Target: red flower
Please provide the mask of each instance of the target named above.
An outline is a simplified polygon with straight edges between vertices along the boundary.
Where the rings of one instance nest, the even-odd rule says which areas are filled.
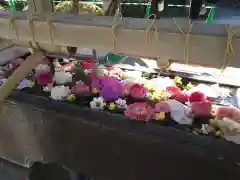
[[[212,110],[212,103],[208,101],[194,101],[196,102],[192,102],[191,107],[192,114],[196,116],[206,116],[211,114]]]
[[[52,78],[53,78],[51,73],[50,72],[44,73],[40,72],[42,73],[36,73],[35,75],[37,82],[38,85],[44,86],[50,84],[48,83],[52,83]]]
[[[170,107],[168,103],[156,103],[155,106],[155,111],[158,112],[163,112],[167,113],[170,112]]]
[[[84,70],[91,69],[92,69],[94,64],[92,60],[93,59],[88,58],[90,59],[86,59],[81,62],[81,65]]]
[[[149,121],[152,117],[154,113],[154,109],[151,106],[144,102],[138,102],[133,104],[132,104],[128,106],[128,108],[124,111],[124,115],[128,117],[133,119],[145,121]]]
[[[71,92],[78,95],[86,95],[90,94],[90,87],[84,84],[77,84],[71,88]]]
[[[192,102],[201,101],[205,101],[205,95],[201,92],[198,91],[196,92],[191,93],[189,97],[189,100],[192,104]]]
[[[181,93],[181,89],[179,87],[175,86],[168,86],[166,89],[166,90],[170,97],[175,94]]]
[[[134,98],[140,99],[145,97],[147,92],[148,92],[148,89],[144,87],[139,84],[133,84],[130,88],[129,94]]]
[[[189,99],[188,95],[186,93],[180,92],[175,94],[174,94],[170,97],[182,103],[184,103],[188,101]]]

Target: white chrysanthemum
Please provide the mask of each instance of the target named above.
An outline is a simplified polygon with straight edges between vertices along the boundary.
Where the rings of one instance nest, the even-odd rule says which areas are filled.
[[[201,130],[203,134],[207,134],[213,131],[212,130],[212,129],[209,124],[202,124]]]
[[[54,80],[56,83],[57,84],[64,84],[72,82],[72,76],[73,76],[70,72],[66,72],[58,71],[60,72],[55,72],[54,75]]]
[[[69,87],[66,87],[62,85],[63,86],[56,86],[51,89],[51,98],[55,100],[62,100],[69,95],[71,91],[70,91]]]
[[[97,98],[94,98],[93,101],[90,102],[90,107],[93,109],[104,109],[104,108],[106,105],[106,103],[105,103],[103,98],[101,97]]]
[[[44,73],[47,72],[45,73],[50,72],[50,66],[46,64],[39,64],[35,69],[36,72],[42,72]]]
[[[119,98],[119,99],[115,101],[116,106],[117,108],[126,109],[127,108],[127,104],[126,100],[122,99]]]

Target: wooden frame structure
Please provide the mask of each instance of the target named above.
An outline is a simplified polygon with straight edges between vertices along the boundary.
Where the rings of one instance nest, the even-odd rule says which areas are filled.
[[[95,48],[101,51],[113,52],[130,56],[153,58],[163,61],[167,59],[176,60],[184,63],[199,64],[210,66],[219,67],[231,66],[232,67],[240,67],[240,62],[238,61],[240,54],[237,50],[240,45],[238,27],[232,27],[225,25],[209,25],[202,22],[195,22],[190,24],[188,19],[176,18],[146,19],[123,18],[117,14],[113,17],[107,16],[95,17],[97,16],[84,15],[53,13],[53,3],[49,0],[29,0],[30,12],[19,12],[12,14],[5,12],[0,15],[0,38],[9,39],[16,44],[23,46],[38,45],[45,50],[52,52],[57,52],[62,51],[62,46]],[[30,70],[35,67],[29,67],[29,72]]]

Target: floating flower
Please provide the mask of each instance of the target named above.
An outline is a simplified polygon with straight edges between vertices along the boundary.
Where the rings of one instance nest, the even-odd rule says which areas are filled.
[[[103,110],[105,108],[106,104],[104,101],[105,100],[101,97],[97,98],[93,98],[93,101],[90,102],[90,107],[93,109],[99,109]]]
[[[73,73],[75,70],[75,64],[76,63],[72,62],[71,63],[64,65],[58,68],[58,71],[69,72]]]
[[[28,87],[32,88],[31,85],[33,83],[35,83],[29,80],[25,79],[22,81],[21,82],[18,86],[17,89],[22,89]]]
[[[160,112],[155,114],[155,119],[158,120],[164,120],[165,118],[165,112]]]
[[[125,84],[123,85],[124,87],[124,96],[128,96],[130,92],[131,85],[129,84]]]
[[[206,116],[211,115],[212,109],[212,103],[206,100],[207,101],[195,101],[191,103],[191,111],[193,115],[198,116]]]
[[[76,100],[76,96],[73,94],[69,95],[68,95],[66,99],[68,100],[66,101],[73,102]]]
[[[45,86],[50,83],[52,83],[53,78],[52,75],[50,66],[47,64],[39,64],[35,69],[35,77],[38,85]]]
[[[75,85],[71,88],[71,92],[78,95],[89,95],[90,93],[90,87],[89,86],[82,83],[79,83]]]
[[[124,111],[124,115],[128,117],[133,119],[145,121],[149,121],[152,117],[154,113],[154,109],[149,105],[147,103],[141,102],[136,102],[138,103],[134,103],[128,106],[128,108]]]
[[[119,98],[119,99],[115,101],[115,103],[117,107],[117,108],[122,109],[126,109],[127,108],[127,104],[126,100],[122,99]]]
[[[130,88],[130,92],[129,92],[132,97],[137,99],[141,99],[145,97],[147,92],[148,92],[147,88],[144,87],[139,84],[133,84]]]
[[[108,109],[111,111],[115,110],[116,106],[112,101],[110,104],[109,102]]]
[[[84,70],[91,69],[92,69],[94,64],[92,60],[93,59],[87,58],[89,59],[86,59],[80,62],[81,65]]]
[[[166,91],[167,93],[170,97],[176,94],[181,93],[181,89],[179,87],[175,86],[168,86],[167,88],[166,86]]]
[[[70,72],[66,72],[60,71],[59,72],[55,72],[54,75],[54,79],[56,83],[57,84],[61,85],[72,82],[72,76],[73,76]]]
[[[217,117],[219,118],[223,118],[225,117],[233,120],[236,121],[240,122],[240,110],[234,107],[219,107],[215,110],[217,111],[215,112]]]
[[[197,92],[192,92],[189,97],[189,100],[191,103],[197,101],[205,101],[205,97],[204,93],[203,93],[199,91],[195,91]]]
[[[14,59],[10,62],[9,66],[14,72],[24,61],[24,59],[20,58],[15,58],[17,59]]]
[[[158,112],[163,112],[167,113],[170,112],[170,108],[169,104],[165,102],[160,102],[162,103],[156,103],[155,106],[155,111]]]
[[[124,95],[124,87],[122,82],[114,78],[110,77],[104,77],[100,80],[100,84],[103,86],[100,89],[100,94],[103,98],[103,99],[107,101],[116,100],[120,97],[123,97]]]
[[[189,96],[185,93],[181,92],[174,94],[170,97],[182,103],[184,103],[188,101],[189,100]]]
[[[190,82],[186,85],[185,89],[189,90],[193,88],[193,86],[191,82]]]
[[[67,97],[70,93],[70,91],[69,87],[66,87],[62,85],[60,86],[56,86],[51,89],[51,98],[55,100],[64,100],[66,96]]]
[[[177,75],[174,79],[175,83],[181,85],[182,83],[182,78],[178,76]]]
[[[28,85],[29,88],[31,88],[35,87],[35,82],[33,81],[31,81]]]
[[[36,80],[38,85],[44,86],[50,83],[52,83],[53,79],[51,72],[42,73],[36,72],[35,75]]]

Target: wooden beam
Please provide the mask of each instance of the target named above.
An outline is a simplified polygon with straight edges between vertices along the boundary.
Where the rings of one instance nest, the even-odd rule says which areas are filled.
[[[154,22],[159,32],[151,31],[152,36],[151,41],[147,43],[146,32],[153,20],[128,18],[124,18],[114,23],[119,23],[115,34],[116,38],[114,43],[113,36],[113,28],[112,28],[115,17],[96,17],[84,15],[79,16],[75,15],[57,13],[53,15],[52,19],[54,32],[54,44],[63,46],[67,46],[91,48],[95,48],[100,51],[113,52],[120,53],[131,56],[170,59],[181,61],[183,62],[186,41],[186,37],[180,31],[178,25],[182,28],[183,31],[187,32],[189,28],[189,24],[187,19],[170,19],[162,18]],[[225,25],[210,25],[200,22],[196,22],[193,26],[189,40],[188,53],[189,61],[190,63],[207,65],[211,66],[220,67],[223,61],[226,47],[226,39],[227,34]],[[0,16],[0,37],[17,40],[19,35],[20,44],[22,44],[34,40],[41,44],[51,44],[50,28],[49,24],[45,22],[41,15],[37,14],[33,15],[34,24],[33,33],[31,31],[25,13],[19,12],[14,16],[16,28],[12,28],[9,24],[11,18],[7,14]],[[231,60],[229,66],[236,67],[240,67],[240,53],[237,48],[240,47],[240,35],[238,32],[233,40],[233,46],[235,51],[235,55]],[[46,50],[53,50],[46,47]]]

